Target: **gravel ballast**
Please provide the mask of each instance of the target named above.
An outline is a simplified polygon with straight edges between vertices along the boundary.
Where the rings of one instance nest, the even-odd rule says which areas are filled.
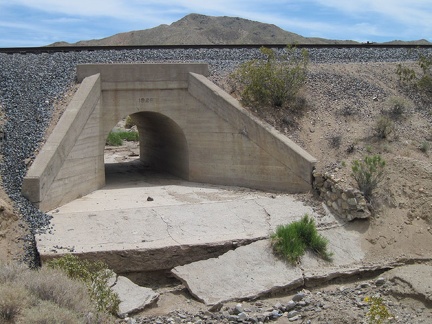
[[[33,54],[0,54],[0,104],[4,114],[5,123],[3,131],[4,137],[1,147],[3,158],[1,173],[5,190],[15,204],[16,208],[27,222],[32,233],[49,228],[50,217],[40,211],[21,195],[22,182],[29,164],[35,157],[36,151],[43,141],[45,132],[53,113],[54,102],[60,99],[75,81],[75,72],[77,64],[90,63],[200,62],[207,62],[210,68],[210,79],[216,83],[242,62],[260,57],[259,49],[138,49],[136,50],[114,50]],[[399,48],[318,48],[309,50],[311,63],[393,62],[417,60],[417,52]],[[32,235],[25,239],[29,242],[28,254],[25,261],[34,265],[38,262]],[[432,49],[423,49],[427,54],[432,55]]]

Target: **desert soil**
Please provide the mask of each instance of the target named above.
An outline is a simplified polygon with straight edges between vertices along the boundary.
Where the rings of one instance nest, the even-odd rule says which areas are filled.
[[[352,226],[363,234],[367,260],[376,263],[397,260],[401,262],[424,263],[432,260],[432,166],[429,149],[419,150],[422,145],[427,148],[432,145],[432,110],[429,102],[399,85],[395,71],[396,63],[352,63],[348,64],[310,64],[310,75],[303,91],[302,108],[266,109],[253,112],[299,144],[319,160],[316,170],[330,172],[350,186],[356,186],[351,176],[351,161],[362,158],[366,155],[379,154],[386,160],[385,177],[371,202],[374,217],[365,221],[354,221]],[[374,292],[374,279],[355,276],[344,281],[329,282],[324,286],[309,288],[313,296],[327,296],[326,303],[332,304],[320,316],[330,323],[351,323],[355,315],[365,314],[361,306],[356,314],[351,304],[347,305],[340,298],[330,298],[332,292],[338,297],[346,289],[354,291],[362,283],[368,283],[365,294]],[[165,315],[176,310],[193,313],[208,310],[205,306],[192,298],[181,284],[164,276],[158,281],[153,275],[150,281],[161,294],[157,307],[149,309],[138,315],[153,316]],[[0,238],[0,260],[19,260],[24,252],[20,237],[26,234],[25,224],[20,221],[4,191],[0,190],[0,211],[1,215]],[[412,296],[399,296],[387,291],[378,291],[386,295],[391,309],[396,312],[404,305],[407,313],[412,311],[415,316],[411,322],[431,322],[429,305]],[[404,101],[404,112],[394,120],[394,131],[387,139],[378,139],[374,132],[375,123],[381,116],[391,114],[391,100],[394,96]],[[133,142],[123,147],[106,149],[110,160],[126,160],[135,156],[138,148]],[[270,307],[280,299],[288,300],[295,292],[287,292],[286,296],[270,296],[261,302]],[[320,199],[312,192],[298,197],[309,203],[320,205]],[[219,80],[220,85],[228,91],[233,92],[225,80]],[[288,318],[279,318],[277,322],[287,322]],[[66,104],[62,103],[58,109],[60,113]],[[379,276],[379,272],[370,276]],[[251,304],[244,307],[255,307]]]

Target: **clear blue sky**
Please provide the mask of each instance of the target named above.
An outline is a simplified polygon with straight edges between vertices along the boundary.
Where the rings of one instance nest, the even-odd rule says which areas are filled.
[[[283,29],[308,37],[320,37],[332,39],[380,42],[394,40],[409,40],[426,39],[432,42],[432,0],[289,0],[285,1],[271,0],[182,0],[178,1],[162,0],[0,0],[0,47],[40,46],[59,41],[75,42],[81,40],[97,39],[107,37],[117,33],[151,28],[163,24],[170,24],[190,13],[196,13],[214,16],[228,16],[239,17],[277,25]]]

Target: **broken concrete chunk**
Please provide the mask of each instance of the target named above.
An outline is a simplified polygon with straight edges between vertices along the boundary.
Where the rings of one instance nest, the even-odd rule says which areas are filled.
[[[140,287],[127,278],[122,276],[118,276],[116,284],[111,289],[118,294],[121,301],[119,307],[118,317],[123,318],[130,314],[134,313],[141,310],[155,302],[159,298],[159,294],[154,292],[151,288]]]

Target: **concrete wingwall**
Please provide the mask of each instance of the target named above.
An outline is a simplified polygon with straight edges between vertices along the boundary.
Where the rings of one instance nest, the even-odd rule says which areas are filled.
[[[23,195],[45,212],[104,186],[105,182],[103,151],[105,141],[101,142],[102,138],[101,107],[100,101],[101,93],[100,75],[96,74],[84,80],[54,129],[29,169],[23,182],[22,191]]]
[[[270,126],[259,120],[246,110],[233,98],[206,78],[208,71],[208,64],[86,64],[78,66],[77,77],[81,85],[56,127],[27,173],[23,185],[22,193],[42,210],[48,211],[104,186],[105,182],[104,153],[105,142],[109,132],[121,119],[130,115],[137,124],[140,140],[140,159],[153,167],[176,175],[186,180],[205,183],[240,186],[271,191],[304,192],[312,189],[312,173],[316,160],[304,150]]]

